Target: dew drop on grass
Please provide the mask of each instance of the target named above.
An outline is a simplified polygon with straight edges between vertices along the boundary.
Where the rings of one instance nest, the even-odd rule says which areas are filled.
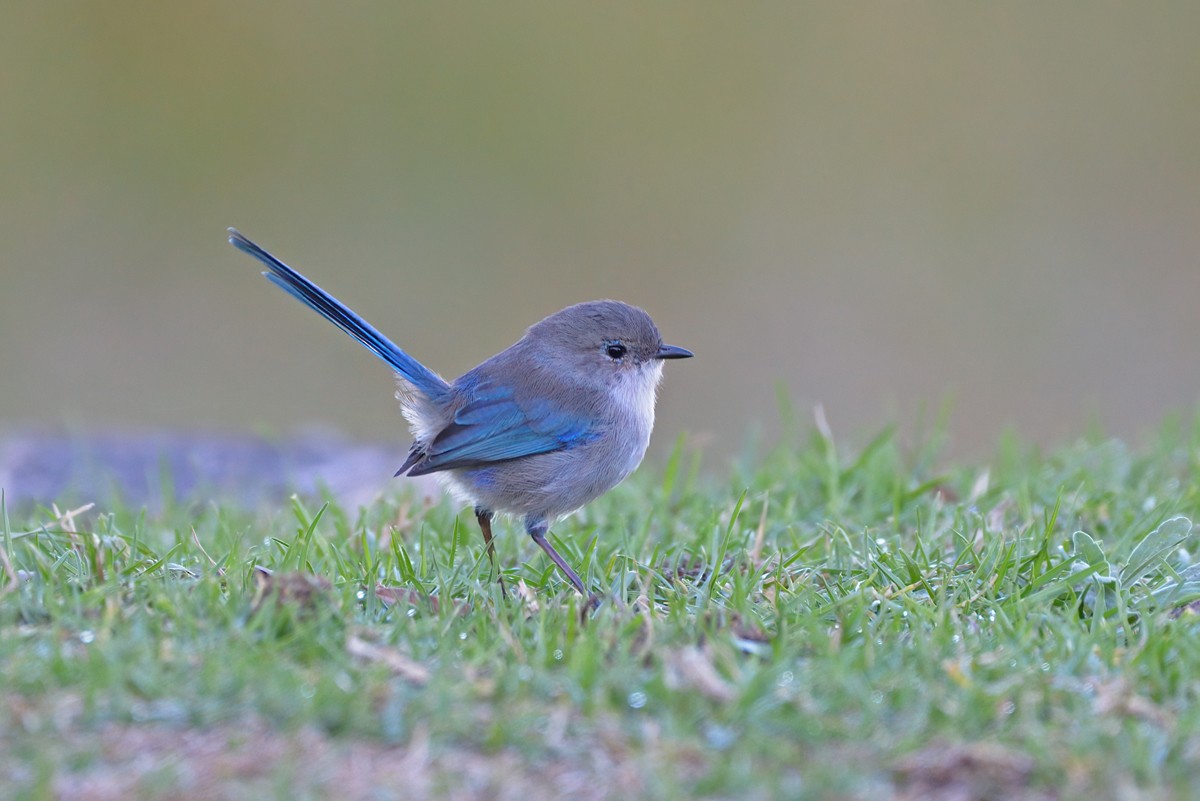
[[[562,660],[564,655],[562,649],[555,649],[553,653],[553,658],[558,661]]]
[[[464,631],[465,632],[460,632],[459,637],[460,641],[465,641],[467,638],[468,634]]]
[[[628,695],[628,704],[631,709],[641,709],[647,704],[647,696],[644,692],[638,691],[634,691]]]
[[[85,645],[93,642],[95,638],[94,632],[90,630],[84,630],[79,633],[78,638]]]
[[[876,704],[882,704],[884,700],[884,694],[880,691],[872,691],[871,700]]]
[[[786,670],[782,672],[777,680],[777,686],[784,687],[789,685],[794,681],[794,676],[793,672],[789,670]]]
[[[1040,664],[1040,669],[1044,672],[1048,672],[1051,670],[1051,666],[1049,662],[1044,662]]]
[[[366,596],[366,590],[361,589],[356,592],[356,596],[357,600],[364,600]]]
[[[415,618],[417,609],[413,608],[409,608],[407,611],[407,616],[411,618]]]
[[[737,738],[734,730],[728,727],[710,723],[705,726],[703,734],[710,746],[718,750],[725,750],[735,744]]]

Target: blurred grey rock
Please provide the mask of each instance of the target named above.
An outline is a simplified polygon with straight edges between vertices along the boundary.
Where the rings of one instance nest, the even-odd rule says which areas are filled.
[[[436,481],[392,477],[408,451],[405,444],[375,445],[357,443],[329,432],[303,432],[295,436],[277,439],[245,434],[168,431],[108,431],[96,433],[69,433],[48,430],[28,429],[0,432],[0,488],[9,507],[115,500],[134,506],[162,508],[164,501],[181,502],[217,500],[249,508],[285,500],[291,493],[319,497],[326,493],[350,509],[369,503],[383,491],[414,484],[420,492],[431,495],[441,493]]]

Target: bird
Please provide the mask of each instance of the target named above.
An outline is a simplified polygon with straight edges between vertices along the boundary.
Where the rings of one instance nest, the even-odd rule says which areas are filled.
[[[665,361],[693,357],[692,351],[665,343],[648,312],[617,300],[596,300],[571,305],[530,326],[517,342],[449,382],[401,349],[344,304],[235,229],[228,228],[229,244],[265,264],[267,279],[350,335],[392,368],[397,378],[397,398],[414,440],[396,476],[435,474],[452,495],[473,508],[493,570],[504,584],[495,562],[492,522],[497,513],[521,518],[526,532],[590,605],[599,601],[547,539],[550,526],[616,486],[639,466],[647,449],[655,419],[656,399]]]

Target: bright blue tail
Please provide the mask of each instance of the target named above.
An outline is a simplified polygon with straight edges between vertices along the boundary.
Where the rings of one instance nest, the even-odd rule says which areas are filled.
[[[402,350],[346,306],[233,228],[228,228],[229,242],[238,249],[258,259],[268,267],[269,271],[263,273],[269,280],[332,322],[386,362],[419,391],[432,399],[437,399],[448,393],[449,387],[445,381]]]

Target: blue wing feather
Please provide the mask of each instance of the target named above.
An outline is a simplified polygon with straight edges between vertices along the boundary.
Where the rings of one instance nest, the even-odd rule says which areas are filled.
[[[424,449],[423,456],[416,461],[408,475],[418,475],[449,469],[483,465],[543,453],[551,452],[578,445],[589,440],[593,436],[591,419],[575,414],[553,409],[549,403],[539,402],[525,408],[516,400],[510,388],[476,387],[471,399],[456,413],[453,419]]]

